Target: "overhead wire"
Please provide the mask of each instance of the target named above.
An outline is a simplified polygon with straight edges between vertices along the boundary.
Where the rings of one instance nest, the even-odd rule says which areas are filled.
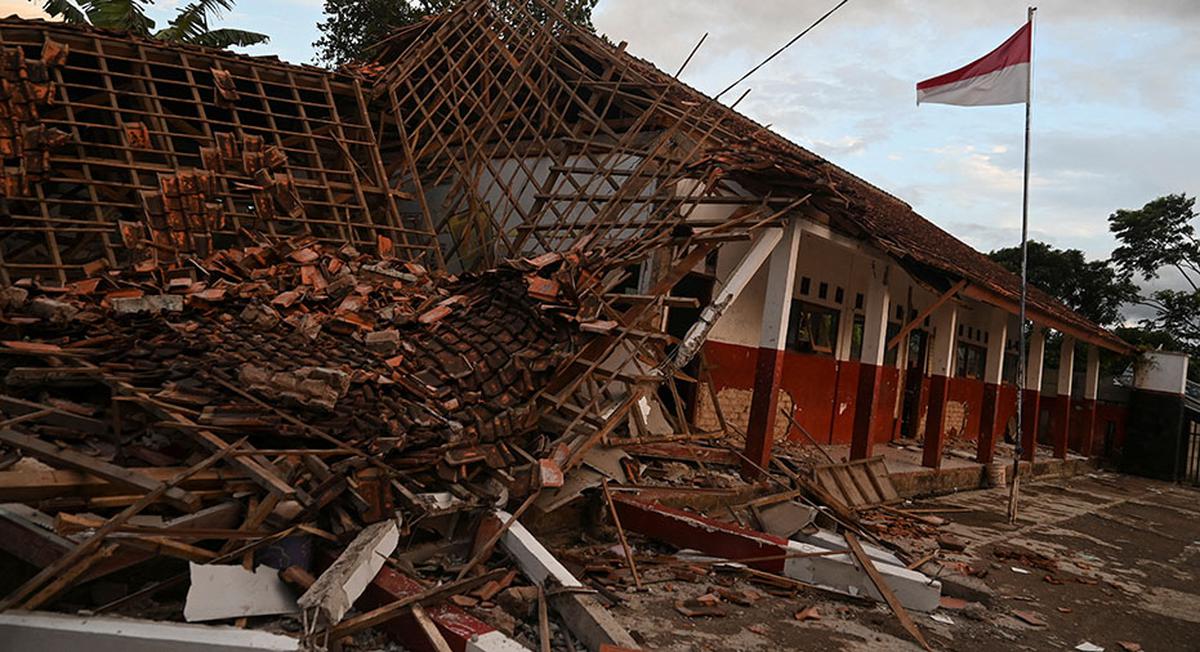
[[[759,70],[781,54],[849,2],[849,0],[841,0],[840,2],[803,30],[786,43],[715,96],[714,99],[719,98],[747,79]]]

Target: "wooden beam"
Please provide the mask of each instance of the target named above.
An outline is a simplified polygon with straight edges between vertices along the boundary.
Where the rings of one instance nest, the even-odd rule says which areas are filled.
[[[452,581],[445,584],[427,589],[417,594],[409,596],[347,620],[328,630],[328,640],[337,640],[354,634],[368,628],[378,626],[409,611],[412,605],[429,603],[462,593],[505,575],[507,571],[502,568],[478,576]]]
[[[907,611],[900,602],[862,547],[854,533],[850,531],[845,531],[844,536],[850,550],[859,564],[866,573],[904,628],[926,651],[932,649]]]
[[[219,451],[184,471],[167,483],[163,483],[109,520],[91,536],[26,582],[0,602],[0,612],[21,605],[26,609],[35,609],[51,599],[67,587],[76,567],[81,566],[85,569],[96,561],[95,554],[108,535],[163,496],[170,489],[186,478],[219,462],[233,449],[244,443],[244,439],[229,447]]]
[[[413,604],[411,607],[412,614],[418,625],[436,652],[452,652],[449,644],[427,612],[420,604]]]
[[[1136,348],[1126,343],[1115,335],[1111,335],[1111,339],[1102,337],[1095,332],[1066,322],[1030,305],[1027,309],[1027,318],[1038,324],[1072,336],[1081,341],[1124,355],[1129,355],[1137,352]],[[1019,314],[1019,304],[990,290],[974,285],[969,285],[963,289],[963,295],[969,298],[996,306],[1013,314]]]
[[[918,313],[916,317],[901,328],[888,342],[885,350],[890,350],[899,344],[909,333],[917,328],[934,312],[964,289],[969,283],[965,280],[960,280],[931,304]]]
[[[0,502],[30,502],[48,500],[64,500],[97,496],[120,496],[129,494],[129,488],[87,472],[71,469],[55,470],[10,470],[0,472]],[[196,492],[224,489],[232,482],[247,486],[251,485],[245,475],[231,470],[200,472],[178,486]],[[184,467],[133,467],[128,470],[158,482],[169,480],[181,471]]]
[[[72,449],[58,446],[8,428],[0,428],[0,441],[9,444],[42,461],[84,471],[106,479],[112,482],[147,492],[157,489],[162,483],[131,470],[93,457]],[[200,508],[201,503],[198,497],[177,487],[169,487],[162,494],[171,505],[188,512],[194,512]]]
[[[88,434],[103,435],[107,433],[108,429],[107,424],[101,420],[72,413],[66,410],[6,395],[0,395],[0,411],[14,415],[22,415],[46,410],[50,410],[49,414],[37,418],[41,421],[56,426],[75,429]]]

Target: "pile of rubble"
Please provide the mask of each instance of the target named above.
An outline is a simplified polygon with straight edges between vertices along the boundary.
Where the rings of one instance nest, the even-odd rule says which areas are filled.
[[[392,631],[409,649],[441,649],[445,641],[490,638],[514,645],[638,645],[606,608],[621,601],[614,588],[717,571],[742,573],[767,586],[813,587],[888,601],[898,611],[936,608],[939,584],[905,568],[896,555],[853,535],[872,537],[852,510],[814,480],[806,462],[785,455],[742,480],[743,457],[716,433],[676,435],[653,391],[635,393],[637,408],[588,434],[565,437],[539,405],[540,396],[575,377],[575,356],[616,329],[593,298],[600,254],[550,254],[459,277],[393,258],[384,240],[373,253],[323,245],[310,238],[263,239],[258,244],[170,262],[142,261],[122,270],[99,265],[88,278],[61,287],[26,279],[0,290],[0,527],[5,551],[39,569],[4,597],[4,609],[76,611],[252,625],[220,636],[277,634],[286,647],[370,646],[375,630]],[[555,521],[598,526],[560,544],[561,562],[521,521],[552,533]],[[714,614],[715,605],[682,601],[677,608],[689,618]],[[47,612],[45,627],[62,628]]]

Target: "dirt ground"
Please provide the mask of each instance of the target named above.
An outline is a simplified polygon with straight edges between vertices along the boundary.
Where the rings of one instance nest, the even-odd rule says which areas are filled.
[[[965,553],[940,553],[948,582],[954,580],[956,561],[983,575],[980,600],[912,615],[934,649],[976,652],[1027,650],[1071,650],[1085,641],[1107,650],[1200,651],[1200,526],[1200,490],[1120,475],[1099,472],[1067,479],[1024,484],[1018,523],[1010,526],[1006,519],[1007,489],[968,492],[914,503],[905,508],[955,510],[936,513],[948,521],[939,531],[952,533],[968,544]],[[644,590],[620,593],[625,602],[613,612],[650,650],[919,650],[885,606],[856,603],[812,591],[783,596],[766,596],[748,607],[722,601],[723,617],[686,617],[675,609],[678,600],[704,595],[725,585],[736,590],[761,587],[730,576],[712,574],[697,582],[659,579]],[[820,619],[797,620],[796,612],[814,605]],[[996,550],[1021,552],[1025,557],[998,558]],[[1141,646],[1124,648],[1122,642]]]

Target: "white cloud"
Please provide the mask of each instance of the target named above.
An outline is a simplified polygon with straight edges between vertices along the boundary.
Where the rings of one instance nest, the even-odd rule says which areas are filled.
[[[0,0],[0,16],[4,17],[17,16],[23,18],[49,18],[49,15],[41,8],[40,4],[36,4],[30,0]]]
[[[1006,37],[1024,20],[1026,0],[860,0],[850,3],[744,84],[754,90],[739,110],[905,199],[924,215],[983,250],[1012,245],[1019,236],[1023,163],[1020,108],[913,107],[915,81],[964,63]],[[1035,237],[1106,258],[1114,245],[1105,220],[1115,209],[1137,207],[1169,191],[1200,194],[1200,177],[1195,176],[1195,154],[1200,147],[1200,66],[1200,43],[1192,27],[1200,22],[1200,0],[1044,0],[1038,13],[1032,155],[1031,227]],[[704,32],[710,35],[683,78],[706,92],[722,89],[833,5],[835,0],[682,1],[602,0],[594,23],[615,41],[629,41],[629,50],[673,70]]]

